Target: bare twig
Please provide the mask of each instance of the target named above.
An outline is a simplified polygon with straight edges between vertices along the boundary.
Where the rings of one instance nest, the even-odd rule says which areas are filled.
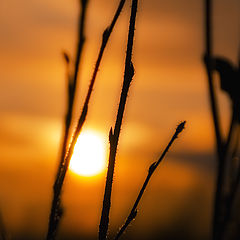
[[[80,60],[85,39],[84,34],[85,23],[86,11],[88,0],[80,0],[81,10],[81,15],[79,19],[79,29],[78,40],[77,51],[73,76],[69,72],[69,61],[70,63],[69,56],[64,52],[64,57],[66,62],[67,68],[68,90],[68,102],[67,113],[65,119],[65,129],[63,138],[62,149],[58,169],[55,180],[54,187],[53,186],[54,193],[49,220],[48,230],[47,237],[48,240],[55,239],[56,233],[62,213],[62,208],[60,198],[61,189],[62,185],[59,181],[64,167],[64,161],[68,142],[70,131],[70,127],[72,119],[74,99],[75,99],[76,89],[78,76]]]
[[[89,101],[93,88],[97,74],[101,61],[104,51],[110,36],[112,32],[118,18],[121,12],[126,0],[121,0],[116,11],[112,21],[109,27],[106,28],[103,34],[102,39],[102,43],[99,52],[95,67],[90,83],[90,84],[87,95],[84,105],[88,105]]]
[[[118,7],[113,19],[109,27],[105,29],[105,30],[102,37],[102,42],[98,56],[94,70],[90,83],[89,87],[82,111],[76,128],[73,134],[72,138],[72,142],[71,142],[68,150],[65,156],[65,164],[60,178],[60,182],[63,182],[71,157],[73,153],[74,147],[83,125],[85,121],[88,109],[88,106],[93,89],[93,88],[102,58],[104,51],[110,36],[117,20],[120,14],[125,2],[125,0],[121,0]]]
[[[57,179],[62,170],[67,149],[67,147],[70,131],[69,133],[71,122],[72,122],[74,101],[76,93],[76,88],[77,86],[79,69],[80,61],[82,53],[83,46],[85,42],[85,38],[84,34],[85,28],[86,8],[87,8],[88,0],[80,0],[81,4],[81,15],[79,19],[79,29],[78,40],[76,58],[75,63],[74,70],[73,74],[70,74],[68,64],[69,66],[69,56],[65,53],[64,52],[64,57],[66,61],[67,68],[68,90],[68,102],[67,113],[65,119],[65,131],[63,144],[60,162],[57,174]]]
[[[127,49],[125,63],[125,68],[123,85],[120,100],[114,131],[113,132],[111,127],[109,135],[110,146],[110,150],[108,168],[103,203],[101,218],[99,228],[99,240],[104,240],[107,238],[107,234],[109,222],[109,215],[111,204],[111,198],[112,186],[114,170],[116,154],[119,137],[123,116],[126,103],[127,96],[131,81],[134,75],[134,68],[132,62],[132,52],[135,24],[137,10],[138,0],[133,0],[132,3],[131,13],[130,20],[128,38]]]
[[[85,121],[88,109],[88,106],[93,89],[97,74],[101,61],[104,51],[110,36],[117,20],[120,14],[122,9],[125,2],[125,0],[121,0],[119,4],[118,8],[111,23],[110,27],[109,27],[104,31],[102,39],[102,43],[97,60],[94,70],[92,78],[90,82],[90,83],[87,95],[85,99],[84,105],[78,122],[77,126],[74,131],[72,138],[72,142],[71,142],[68,150],[65,156],[65,161],[64,166],[62,170],[62,174],[60,176],[59,180],[59,184],[62,188],[62,186],[70,161],[71,157],[73,153],[74,147],[77,141],[77,139],[81,131],[83,125]]]
[[[69,128],[71,123],[73,103],[71,96],[69,98],[68,113],[66,117],[66,127],[61,160],[55,182],[54,187],[54,197],[53,199],[49,227],[47,240],[54,239],[59,221],[62,214],[62,210],[61,206],[60,197],[64,180],[76,142],[86,118],[88,108],[88,104],[90,99],[94,84],[104,51],[113,29],[124,5],[125,0],[121,0],[111,23],[109,27],[104,31],[103,35],[102,42],[93,74],[88,91],[81,114],[76,127],[72,136],[72,140],[67,151],[67,144],[69,137]],[[78,68],[76,68],[79,64],[80,60],[82,46],[79,46],[78,49],[79,54],[76,60],[74,78],[73,83],[69,78],[69,95],[75,95],[76,87],[76,81],[78,73],[77,74]],[[84,4],[86,10],[87,0],[82,0],[82,4]],[[82,13],[80,21],[84,21],[83,14],[85,17],[85,13]],[[80,40],[84,41],[84,37],[80,37]],[[82,27],[85,25],[81,22],[80,26]],[[82,35],[84,31],[80,31]]]
[[[224,157],[227,157],[228,152],[230,148],[231,143],[234,131],[237,126],[237,118],[236,113],[233,109],[232,114],[232,116],[229,128],[229,132],[228,133],[227,138],[224,145]]]
[[[149,167],[148,174],[139,193],[135,202],[131,210],[129,215],[126,220],[124,224],[120,229],[118,233],[115,238],[115,240],[119,239],[129,225],[135,218],[137,214],[137,208],[139,203],[148,184],[151,177],[158,166],[165,156],[172,144],[184,128],[186,122],[185,121],[181,123],[180,123],[177,128],[175,132],[170,141],[163,152],[159,159],[155,162]]]

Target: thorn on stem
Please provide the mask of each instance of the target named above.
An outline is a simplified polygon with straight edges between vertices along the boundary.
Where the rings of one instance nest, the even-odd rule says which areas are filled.
[[[137,214],[138,211],[136,209],[131,215],[131,220],[134,220],[136,218]]]
[[[106,43],[109,36],[109,27],[107,27],[104,31],[102,37],[102,41]]]
[[[68,54],[64,51],[62,52],[64,53],[62,53],[65,61],[68,66],[70,62],[70,58]]]
[[[111,126],[109,133],[109,139],[110,145],[112,143],[114,135],[113,136],[113,131]]]
[[[155,162],[151,164],[149,168],[148,172],[151,173],[154,171],[156,164],[156,162]]]
[[[131,60],[130,65],[130,73],[129,71],[130,77],[130,81],[131,81],[135,73],[134,65],[133,64]]]

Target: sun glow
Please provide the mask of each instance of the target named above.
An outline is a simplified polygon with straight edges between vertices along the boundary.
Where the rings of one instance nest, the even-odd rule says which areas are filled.
[[[104,143],[104,139],[101,135],[94,131],[86,130],[81,133],[78,138],[76,145],[75,145],[73,154],[71,159],[69,168],[75,173],[82,176],[93,176],[98,174],[102,172],[106,165],[106,148]]]

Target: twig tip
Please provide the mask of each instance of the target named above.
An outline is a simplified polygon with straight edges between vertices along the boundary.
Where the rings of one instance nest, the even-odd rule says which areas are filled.
[[[130,65],[130,73],[131,79],[132,79],[135,73],[135,69],[133,64],[131,60]]]
[[[148,173],[152,173],[156,167],[156,162],[153,162],[150,166],[148,171],[150,172]]]
[[[111,126],[109,133],[109,142],[112,143],[113,137],[113,131]]]
[[[184,129],[185,127],[186,121],[182,121],[177,127],[176,130],[176,134],[177,134],[181,133]]]
[[[70,58],[67,52],[65,51],[62,52],[63,56],[63,57],[66,63],[69,64],[70,62]]]
[[[109,27],[107,27],[104,31],[102,37],[102,41],[106,43],[108,39],[110,34]]]

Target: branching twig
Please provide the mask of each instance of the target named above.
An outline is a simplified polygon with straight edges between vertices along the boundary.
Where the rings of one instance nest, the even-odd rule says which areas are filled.
[[[68,91],[68,102],[67,113],[65,119],[65,128],[61,155],[53,189],[54,193],[49,220],[47,239],[50,240],[55,239],[56,233],[62,213],[62,208],[60,198],[60,196],[62,185],[60,181],[62,172],[64,167],[64,162],[69,136],[70,127],[72,119],[74,99],[75,98],[77,82],[79,69],[80,60],[83,46],[85,41],[84,32],[85,23],[86,11],[88,0],[80,0],[81,10],[81,15],[79,21],[79,29],[78,42],[76,58],[74,72],[72,76],[69,72],[69,56],[64,52],[64,57],[66,61],[67,67]]]
[[[175,132],[167,146],[158,160],[158,161],[155,162],[149,167],[148,174],[139,193],[135,202],[131,210],[129,215],[126,220],[126,221],[119,231],[115,238],[115,240],[119,239],[122,234],[123,234],[125,230],[128,226],[135,218],[137,214],[137,208],[139,203],[148,184],[151,177],[158,166],[163,159],[174,141],[182,131],[184,128],[186,122],[185,121],[181,123],[180,123],[177,128]]]
[[[88,109],[88,106],[93,89],[93,88],[102,58],[105,49],[110,36],[117,20],[120,14],[125,2],[125,0],[121,0],[118,7],[113,19],[109,27],[105,29],[105,30],[102,37],[102,42],[98,56],[94,70],[90,83],[89,87],[82,111],[76,128],[74,132],[72,137],[72,141],[68,150],[68,151],[65,156],[65,165],[63,170],[62,175],[60,178],[60,183],[65,177],[66,171],[67,171],[70,160],[73,153],[74,147],[83,125],[85,121]]]
[[[67,113],[65,119],[65,130],[63,144],[59,166],[57,174],[57,178],[59,177],[60,173],[62,170],[67,149],[67,146],[69,138],[69,134],[70,126],[72,121],[73,113],[73,109],[74,101],[76,93],[76,90],[78,79],[79,68],[82,51],[85,40],[84,34],[85,28],[86,8],[87,8],[88,0],[80,0],[81,4],[81,15],[79,19],[79,29],[78,40],[77,51],[74,69],[74,73],[70,75],[69,68],[69,60],[70,62],[69,56],[65,53],[64,52],[64,57],[66,61],[67,68],[68,90],[68,102]]]
[[[74,147],[77,141],[77,139],[80,133],[86,118],[88,107],[89,102],[93,89],[97,74],[101,61],[104,51],[110,36],[117,20],[120,14],[125,2],[125,0],[121,0],[118,7],[110,26],[104,31],[102,39],[102,43],[94,70],[89,87],[87,95],[85,99],[84,105],[78,122],[77,126],[74,131],[72,138],[72,142],[71,142],[68,150],[65,157],[65,161],[63,169],[59,179],[59,185],[61,185],[62,186],[66,173],[67,172],[71,157],[73,153]]]
[[[78,69],[77,66],[79,65],[82,47],[83,46],[78,46],[78,52],[80,51],[76,60],[74,78],[73,82],[69,78],[69,95],[68,113],[66,117],[66,127],[61,160],[58,170],[54,187],[54,195],[53,199],[51,212],[49,226],[48,235],[47,240],[54,239],[59,221],[62,214],[62,210],[61,206],[60,197],[65,176],[68,169],[69,163],[78,137],[86,118],[88,108],[88,104],[90,99],[94,84],[104,51],[110,36],[117,20],[120,14],[126,0],[121,0],[118,7],[113,19],[109,27],[104,31],[102,41],[101,47],[99,52],[97,60],[91,80],[86,99],[76,128],[75,128],[69,148],[67,149],[67,144],[69,137],[69,128],[71,123],[73,104],[73,100],[76,90],[76,81],[78,73]],[[86,9],[87,0],[81,0],[82,4]],[[85,13],[82,13],[80,22],[84,20]],[[82,35],[79,42],[84,41],[84,37]],[[81,22],[80,26],[83,27],[85,23]],[[83,35],[83,30],[79,32]],[[73,96],[72,99],[70,96]]]
[[[128,38],[125,66],[124,78],[120,101],[114,130],[113,132],[111,127],[109,135],[110,146],[110,150],[108,168],[103,203],[101,218],[99,228],[99,240],[105,240],[107,236],[108,227],[109,223],[109,215],[111,203],[111,198],[112,186],[114,170],[116,154],[119,137],[126,101],[128,92],[132,79],[134,75],[134,69],[131,58],[132,58],[132,52],[135,24],[137,10],[138,0],[133,0],[132,3],[131,13],[130,20]]]

